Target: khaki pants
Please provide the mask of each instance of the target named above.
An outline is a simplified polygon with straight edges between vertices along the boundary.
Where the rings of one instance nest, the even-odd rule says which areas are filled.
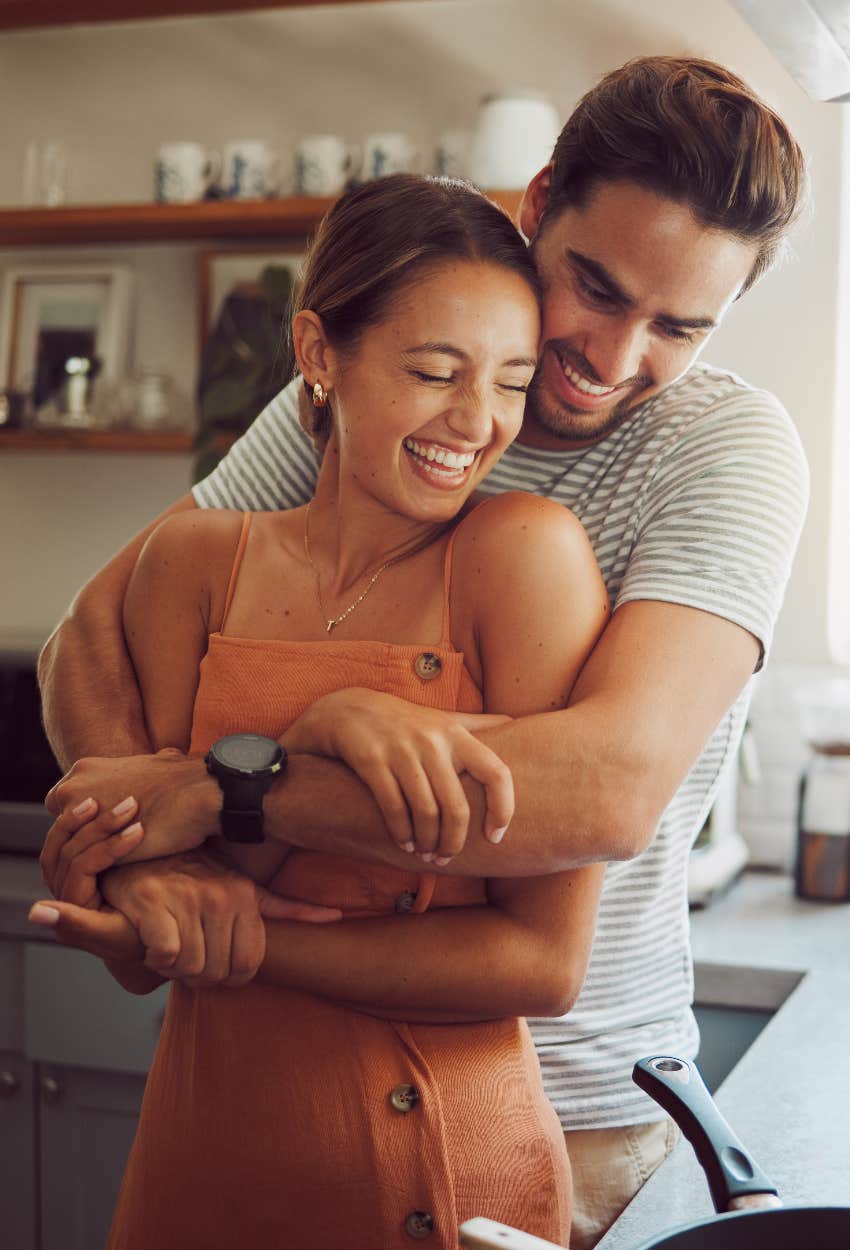
[[[597,1243],[676,1144],[681,1133],[670,1119],[655,1123],[600,1129],[566,1131],[565,1138],[572,1168],[573,1202],[570,1250],[591,1250]]]

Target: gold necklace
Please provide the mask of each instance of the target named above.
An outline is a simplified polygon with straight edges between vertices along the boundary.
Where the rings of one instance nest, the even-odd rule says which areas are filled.
[[[322,600],[320,578],[318,570],[311,553],[308,534],[311,500],[308,504],[305,514],[304,543],[306,556],[314,574],[316,585],[317,598],[321,616],[325,624],[325,632],[329,634],[335,627],[345,621],[366,597],[383,572],[393,565],[413,556],[436,540],[434,536],[428,538],[410,550],[390,558],[382,563],[372,575],[365,588],[347,608],[336,617],[328,618]]]

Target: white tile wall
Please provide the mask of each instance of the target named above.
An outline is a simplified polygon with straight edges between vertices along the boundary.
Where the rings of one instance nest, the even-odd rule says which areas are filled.
[[[741,769],[738,794],[738,826],[750,849],[751,864],[789,869],[793,864],[796,842],[797,794],[800,776],[809,756],[809,750],[802,736],[795,693],[813,683],[838,676],[847,677],[847,670],[835,665],[770,664],[758,680],[750,711],[750,725],[758,753],[759,776],[751,781]]]

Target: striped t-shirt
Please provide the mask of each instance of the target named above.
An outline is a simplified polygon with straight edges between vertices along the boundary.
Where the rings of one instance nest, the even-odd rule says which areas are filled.
[[[560,501],[578,516],[590,538],[614,608],[633,600],[660,600],[705,610],[743,626],[768,650],[804,515],[808,488],[808,470],[797,433],[779,401],[728,372],[699,363],[637,409],[621,427],[593,447],[542,451],[514,443],[483,484],[485,493],[522,489]],[[687,856],[710,808],[722,767],[738,747],[750,694],[747,687],[729,709],[665,811],[648,850],[632,861],[611,863],[607,869],[589,970],[578,1002],[565,1018],[532,1022],[546,1090],[567,1129],[649,1122],[664,1115],[629,1079],[635,1059],[658,1052],[695,1057],[699,1036],[691,1008],[693,982],[687,902]],[[210,476],[193,490],[199,506],[259,510],[301,505],[311,496],[318,471],[313,447],[297,421],[298,380],[276,397]]]

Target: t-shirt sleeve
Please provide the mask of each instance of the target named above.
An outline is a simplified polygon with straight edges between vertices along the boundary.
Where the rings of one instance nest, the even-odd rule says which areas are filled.
[[[296,378],[274,398],[208,476],[193,487],[193,496],[198,507],[258,511],[292,508],[304,504],[312,497],[318,473],[318,460],[312,441],[300,426],[298,415],[298,399],[302,384],[300,376]]]
[[[769,648],[808,504],[809,472],[798,434],[783,407],[768,392],[752,391],[725,401],[672,438],[647,481],[633,551],[614,606],[637,600],[665,601],[705,610],[742,626],[756,637],[761,646],[760,669]]]

